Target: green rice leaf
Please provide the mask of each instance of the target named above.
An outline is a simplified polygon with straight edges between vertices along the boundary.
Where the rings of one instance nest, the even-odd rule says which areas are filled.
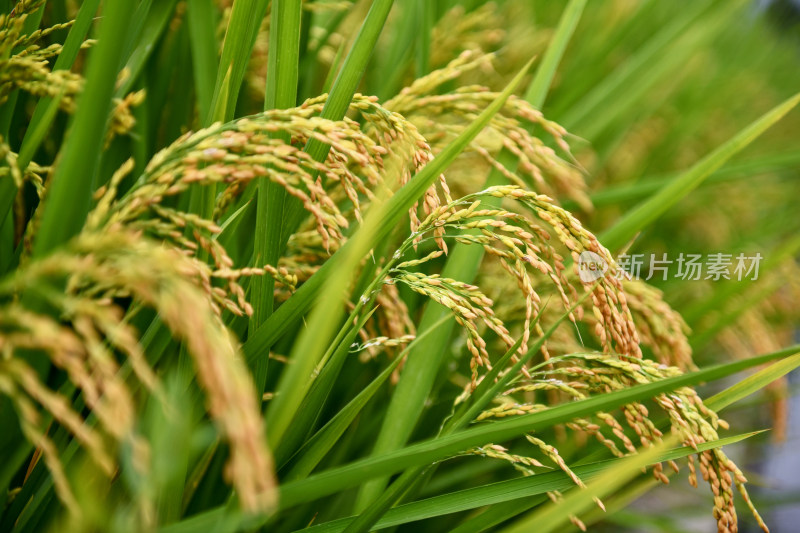
[[[190,36],[194,82],[194,87],[197,94],[197,102],[199,117],[207,117],[211,114],[213,95],[217,76],[218,60],[218,47],[215,34],[216,16],[213,0],[193,0],[187,3],[187,23]]]
[[[710,175],[725,164],[729,159],[742,150],[783,117],[800,102],[800,92],[772,109],[717,149],[697,163],[690,169],[649,198],[624,215],[616,224],[602,234],[599,239],[607,248],[613,252],[621,248],[640,231],[644,229],[697,187]]]
[[[553,471],[530,476],[517,478],[454,492],[402,505],[389,510],[375,525],[371,530],[378,530],[427,519],[513,501],[518,510],[524,504],[526,499],[541,495],[551,491],[566,491],[575,488],[574,482],[562,471]],[[671,450],[662,450],[655,458],[651,458],[643,464],[647,465],[686,457],[695,453],[738,443],[759,433],[751,432],[700,444],[697,451],[690,447],[681,447]],[[613,459],[570,468],[584,481],[596,480],[624,462],[624,459]],[[302,530],[315,533],[337,533],[343,531],[355,518],[349,517],[316,525]]]
[[[724,409],[746,397],[759,391],[774,381],[794,370],[800,366],[800,354],[796,354],[785,359],[776,362],[738,382],[732,386],[707,399],[703,402],[708,408],[718,412]]]
[[[89,55],[85,89],[78,101],[78,108],[66,139],[44,203],[41,225],[34,243],[33,254],[35,258],[44,256],[79,232],[88,214],[91,203],[93,178],[97,170],[103,146],[104,135],[98,133],[105,131],[123,48],[127,36],[129,20],[134,10],[135,2],[113,2],[104,6],[104,15],[100,29],[100,37],[97,46]]]
[[[272,0],[272,7],[268,67],[264,110],[291,108],[295,106],[298,85],[302,0]],[[285,216],[284,209],[288,196],[284,188],[278,184],[268,180],[258,185],[256,225],[254,237],[254,260],[256,265],[277,265],[283,249],[282,235]],[[251,302],[254,310],[250,320],[250,330],[255,330],[268,317],[272,314],[274,301],[274,279],[269,276],[260,276],[253,279],[251,285]],[[268,358],[261,358],[255,369],[255,379],[258,394],[262,393],[266,383]],[[280,135],[283,142],[291,142],[287,135]]]
[[[542,108],[551,85],[557,68],[577,26],[586,4],[586,0],[571,0],[564,11],[553,38],[549,44],[547,49],[537,70],[536,74],[525,95],[525,100],[538,110]]]
[[[226,31],[224,43],[217,73],[217,77],[211,105],[211,114],[205,120],[204,125],[209,125],[216,121],[227,122],[233,118],[240,88],[261,23],[265,16],[268,5],[268,0],[238,0],[233,3],[229,24]]]
[[[503,533],[518,533],[529,532],[533,528],[544,533],[550,533],[554,531],[562,531],[569,523],[571,517],[580,515],[596,505],[596,501],[616,491],[624,486],[640,473],[642,468],[657,461],[666,449],[674,445],[678,437],[670,434],[664,441],[635,455],[629,456],[621,459],[605,470],[583,490],[572,490],[560,503],[551,502],[508,527],[503,529]]]
[[[281,508],[285,509],[356,485],[373,477],[394,473],[415,465],[422,465],[445,459],[470,448],[492,442],[501,442],[528,432],[539,430],[598,411],[608,411],[629,403],[643,400],[682,387],[720,379],[746,369],[773,361],[787,358],[799,352],[800,347],[797,346],[749,359],[714,366],[698,371],[570,403],[557,406],[543,411],[472,428],[445,436],[418,443],[380,456],[364,459],[314,475],[304,480],[285,484],[280,489]]]

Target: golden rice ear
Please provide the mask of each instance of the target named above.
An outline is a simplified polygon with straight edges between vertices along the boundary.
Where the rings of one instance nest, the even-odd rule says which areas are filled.
[[[95,256],[100,252],[110,250],[104,257],[111,274],[116,274],[121,289],[130,291],[133,297],[154,308],[170,330],[185,343],[194,361],[200,385],[206,394],[208,412],[230,444],[231,455],[228,465],[228,479],[235,488],[244,509],[250,512],[265,512],[274,508],[277,495],[271,456],[265,441],[265,433],[256,394],[250,375],[239,354],[237,344],[223,324],[215,304],[221,297],[207,282],[212,273],[206,265],[172,250],[148,242],[135,235],[84,236]]]
[[[515,317],[521,322],[523,340],[519,353],[525,353],[534,317],[540,314],[543,297],[551,295],[560,300],[566,310],[578,299],[577,291],[569,279],[561,252],[568,251],[573,257],[574,278],[591,294],[592,326],[604,351],[641,357],[638,334],[620,280],[616,275],[618,269],[612,257],[591,232],[587,231],[573,215],[552,202],[551,198],[514,186],[497,186],[462,198],[435,211],[421,223],[419,231],[411,238],[416,243],[437,230],[450,232],[454,241],[464,244],[481,246],[489,257],[497,260],[517,285],[507,290],[524,303],[524,316]],[[494,332],[507,348],[514,344],[506,326],[493,310],[494,303],[475,287],[450,280],[438,279],[409,273],[408,269],[437,258],[439,254],[435,252],[424,257],[398,264],[392,272],[393,279],[455,310],[460,324],[469,331],[467,347],[474,354],[472,383],[476,383],[478,366],[489,367],[485,343],[472,322],[471,317],[487,316],[482,322]],[[590,252],[606,265],[607,273],[595,281],[580,279],[580,253]],[[486,199],[500,199],[506,201],[510,209],[529,212],[532,216],[505,209],[485,208]],[[410,246],[407,241],[398,252],[402,256]],[[538,321],[533,327],[537,334],[543,333]],[[483,314],[475,312],[473,303],[484,309]],[[548,358],[547,346],[542,346],[543,357]],[[579,319],[577,313],[569,317],[574,323]]]
[[[556,198],[570,198],[587,212],[593,208],[587,193],[588,188],[583,176],[574,161],[565,161],[541,139],[529,132],[534,126],[544,132],[568,158],[572,159],[564,128],[546,118],[523,99],[512,95],[486,129],[462,155],[463,169],[458,162],[448,172],[453,184],[469,184],[459,188],[460,194],[474,189],[474,178],[482,179],[492,168],[499,171],[513,184]],[[466,51],[446,66],[419,79],[386,103],[386,107],[404,115],[419,128],[420,132],[429,139],[434,139],[433,148],[435,153],[444,146],[490,102],[498,95],[483,86],[466,86],[444,94],[437,94],[436,90],[444,83],[461,77],[474,70],[490,66],[495,56],[474,51]],[[515,168],[507,168],[494,157],[502,148],[509,152],[518,160]]]
[[[206,395],[208,411],[227,439],[231,449],[231,455],[226,468],[226,478],[236,489],[238,497],[244,510],[255,513],[263,513],[273,510],[277,503],[277,492],[271,455],[266,446],[264,426],[251,377],[239,354],[236,342],[225,328],[218,316],[210,310],[207,298],[198,291],[187,291],[176,286],[174,294],[162,294],[155,304],[162,318],[171,330],[183,339],[194,361],[198,380]]]
[[[59,452],[53,441],[49,438],[47,428],[42,426],[42,418],[35,404],[26,393],[9,370],[9,361],[3,361],[0,365],[0,393],[10,399],[12,405],[18,414],[20,427],[25,438],[36,447],[37,451],[34,455],[33,461],[43,458],[52,475],[56,494],[72,515],[80,515],[80,508],[75,498],[64,470],[64,466],[59,457]],[[86,432],[82,432],[82,444],[92,447],[96,444],[95,435],[87,438]],[[106,458],[105,450],[101,447],[92,450],[92,455],[96,460],[100,457]],[[77,416],[74,412],[69,415],[62,409],[58,409],[58,413],[63,420],[69,420]],[[24,372],[32,372],[25,364],[20,362],[17,370]],[[38,384],[34,393],[39,392],[42,387]],[[34,374],[33,379],[39,380]]]
[[[680,375],[682,371],[678,368],[647,360],[640,360],[614,354],[587,353],[559,356],[531,373],[531,377],[520,380],[496,399],[497,405],[480,414],[477,420],[484,420],[518,416],[551,408],[555,399],[585,399],[591,396]],[[655,397],[655,405],[669,417],[671,431],[678,435],[683,445],[695,448],[700,444],[719,439],[718,429],[727,427],[717,414],[706,407],[693,389],[686,387]],[[736,524],[733,487],[745,483],[745,477],[732,461],[719,448],[698,453],[701,474],[708,483],[715,496],[714,515],[721,528],[732,528]],[[600,412],[594,415],[602,424],[583,419],[573,421],[566,426],[578,434],[585,433],[595,436],[616,456],[623,456],[617,444],[630,454],[638,452],[613,414]],[[638,402],[622,407],[624,420],[643,446],[648,447],[661,442],[663,436],[652,421],[652,416],[646,407]],[[485,446],[470,452],[509,461],[519,469],[534,464],[535,459],[505,453],[505,449]],[[554,447],[533,436],[527,436],[527,441],[535,444],[543,455],[569,473]],[[651,470],[655,478],[668,483],[662,464],[657,464]],[[695,462],[690,458],[688,463],[692,482],[696,485]],[[538,394],[548,394],[548,403],[537,403]],[[670,461],[671,468],[677,472],[679,465]],[[751,507],[745,490],[741,495]],[[576,484],[581,484],[580,480],[571,475]],[[611,436],[605,433],[610,428]]]
[[[88,229],[125,225],[171,242],[193,253],[199,247],[211,252],[220,268],[232,266],[224,250],[209,237],[221,231],[214,221],[221,219],[249,183],[255,179],[265,179],[275,182],[300,201],[313,220],[323,245],[328,251],[337,249],[345,239],[344,232],[353,218],[360,221],[362,211],[380,189],[401,186],[432,159],[433,155],[427,143],[414,126],[403,117],[380,106],[375,98],[356,95],[351,104],[351,110],[361,115],[367,125],[364,132],[359,123],[347,118],[340,121],[325,120],[318,117],[326,101],[325,97],[315,98],[296,108],[270,111],[184,135],[152,159],[132,190],[122,198],[115,201],[115,186],[130,168],[129,164],[120,169],[97,208],[90,216]],[[214,220],[204,220],[193,214],[163,206],[162,199],[184,193],[191,186],[221,186]],[[449,191],[443,178],[425,194],[423,205],[426,214],[441,205],[440,194],[449,202]],[[316,162],[299,147],[313,138],[332,147],[325,163]],[[399,184],[385,183],[383,171],[388,156],[397,159],[402,170]],[[411,230],[415,230],[419,220],[416,205],[411,210]],[[292,140],[288,144],[274,138],[274,132],[284,132]],[[186,228],[200,229],[195,241],[187,235]],[[349,207],[343,211],[340,205],[349,203]]]
[[[47,293],[51,305],[61,311],[61,321],[67,321],[68,327],[15,304],[0,310],[0,323],[5,331],[0,335],[0,346],[9,357],[4,363],[3,392],[11,397],[25,420],[26,435],[42,450],[55,478],[62,479],[58,458],[47,440],[32,400],[75,436],[108,475],[116,472],[115,451],[123,443],[136,444],[135,421],[138,415],[128,380],[115,361],[122,355],[142,385],[159,396],[159,385],[144,356],[139,333],[123,321],[123,310],[114,304],[115,298],[128,297],[155,310],[173,335],[184,342],[195,364],[199,384],[206,395],[208,412],[231,447],[227,479],[235,487],[243,508],[249,512],[269,512],[276,504],[275,478],[258,402],[251,378],[238,352],[238,346],[220,319],[220,302],[230,302],[231,295],[212,286],[210,280],[215,273],[206,264],[135,233],[109,230],[102,233],[84,232],[63,251],[30,263],[0,289],[4,297],[21,292],[42,290],[52,279],[67,279],[67,292]],[[99,421],[96,429],[91,429],[63,398],[46,388],[16,354],[23,350],[40,350],[57,366],[65,370]],[[75,502],[64,477],[58,488],[60,497],[70,506]]]
[[[238,280],[245,276],[267,274],[278,280],[278,299],[286,299],[298,282],[304,281],[345,241],[344,230],[353,219],[361,221],[361,213],[379,191],[404,185],[433,158],[431,149],[413,125],[400,115],[381,106],[375,98],[356,94],[351,103],[351,111],[359,114],[365,123],[364,129],[353,120],[331,121],[318,118],[326,101],[326,96],[311,99],[294,109],[271,111],[185,135],[153,158],[132,190],[118,199],[118,186],[133,168],[133,161],[126,162],[98,195],[98,204],[89,216],[86,228],[93,231],[124,227],[173,244],[192,256],[209,256],[216,268],[203,283],[224,279],[231,298],[214,297],[215,305],[239,315],[252,312]],[[238,269],[216,238],[222,229],[216,222],[228,211],[249,182],[255,179],[268,179],[276,182],[301,201],[316,228],[316,238],[302,231],[291,237],[287,254],[278,265],[258,265],[262,268]],[[212,221],[165,205],[162,199],[184,193],[191,186],[222,186]],[[426,215],[451,200],[446,182],[442,178],[427,191],[422,202],[422,210]],[[325,164],[317,163],[298,147],[312,138],[330,144],[331,151]],[[401,168],[399,184],[385,182],[385,169],[390,157]],[[410,208],[411,231],[419,226],[418,206]],[[288,144],[274,138],[276,130],[288,134],[292,142]],[[293,251],[297,243],[302,243],[304,253],[296,260]],[[442,250],[447,248],[438,228],[435,239]],[[400,338],[412,333],[408,327],[389,338]],[[320,248],[309,261],[308,245]],[[346,211],[339,208],[350,203]]]
[[[687,336],[690,332],[689,327],[680,315],[663,300],[663,292],[639,280],[625,280],[623,286],[628,304],[641,337],[642,344],[650,348],[658,361],[666,365],[675,366],[684,370],[696,370],[692,357],[692,352]]]

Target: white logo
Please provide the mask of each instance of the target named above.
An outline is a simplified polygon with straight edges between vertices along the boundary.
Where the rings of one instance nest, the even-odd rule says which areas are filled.
[[[579,268],[579,278],[585,283],[591,283],[603,277],[608,269],[608,264],[602,257],[595,253],[590,251],[584,251],[579,256],[578,266]]]

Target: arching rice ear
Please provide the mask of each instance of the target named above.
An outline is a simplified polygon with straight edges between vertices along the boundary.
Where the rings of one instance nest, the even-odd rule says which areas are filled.
[[[452,183],[466,182],[473,186],[474,179],[483,179],[489,170],[497,169],[507,177],[509,182],[555,198],[572,198],[586,211],[592,208],[587,192],[587,185],[576,165],[563,159],[541,139],[531,133],[535,127],[544,132],[567,156],[571,157],[564,128],[546,118],[523,99],[511,96],[486,129],[470,146],[462,158],[476,155],[486,163],[476,171],[475,160],[461,176],[456,165],[449,173]],[[444,94],[436,93],[442,84],[458,78],[468,72],[491,65],[493,55],[467,50],[445,67],[417,80],[386,103],[386,107],[407,117],[431,143],[435,153],[449,142],[498,95],[483,86],[466,86]],[[502,147],[518,158],[517,169],[506,169],[495,157]]]
[[[108,231],[101,233],[82,233],[63,251],[31,263],[0,287],[0,295],[7,297],[23,292],[34,292],[46,298],[69,325],[63,326],[49,318],[19,307],[4,308],[0,315],[3,331],[0,335],[0,349],[5,356],[3,389],[13,400],[24,418],[26,435],[42,450],[55,476],[60,479],[58,460],[43,431],[33,401],[74,434],[110,476],[116,469],[111,459],[118,444],[138,439],[133,428],[137,414],[129,385],[115,360],[121,354],[142,384],[158,395],[158,383],[143,355],[138,332],[123,321],[122,310],[113,303],[118,298],[129,298],[155,310],[176,338],[184,342],[195,364],[198,381],[207,398],[207,410],[231,448],[227,475],[246,511],[265,512],[274,507],[276,495],[274,474],[255,391],[236,344],[220,319],[220,302],[225,307],[236,306],[225,291],[220,291],[210,283],[214,273],[206,264],[132,232]],[[37,350],[45,353],[53,363],[66,371],[100,422],[95,430],[83,424],[81,416],[71,410],[65,399],[45,388],[18,355],[21,350]],[[59,496],[69,505],[75,502],[65,481],[59,484]],[[67,280],[67,292],[48,290],[51,281]]]
[[[591,251],[604,259],[613,273],[616,266],[609,252],[568,212],[556,205],[547,197],[513,186],[498,186],[470,195],[434,211],[407,240],[396,254],[400,260],[410,249],[411,244],[429,238],[434,229],[446,232],[453,240],[468,245],[481,245],[489,257],[495,258],[516,283],[517,294],[524,303],[522,342],[518,354],[526,353],[533,320],[541,311],[542,294],[554,294],[562,303],[564,309],[569,309],[577,299],[577,291],[568,280],[563,258],[555,248],[556,244],[568,250],[576,261],[580,252]],[[393,266],[388,283],[401,283],[451,309],[458,322],[468,333],[467,347],[472,355],[472,387],[477,383],[479,367],[491,368],[485,341],[478,329],[479,322],[492,331],[508,349],[515,343],[501,318],[493,311],[494,303],[478,287],[433,275],[414,273],[411,269],[438,257],[439,251],[422,258],[401,262]],[[590,290],[596,336],[606,351],[640,357],[639,339],[620,281],[611,274],[592,284],[585,283],[586,290]],[[543,225],[522,214],[505,209],[485,208],[486,198],[500,198],[528,209]],[[533,329],[540,335],[544,332],[538,321]],[[546,344],[543,348],[543,357],[549,357]],[[571,316],[574,323],[579,317]]]
[[[87,229],[127,225],[194,252],[194,245],[184,237],[186,227],[199,228],[198,247],[215,250],[220,259],[217,267],[228,267],[225,253],[208,236],[220,232],[216,223],[250,181],[260,178],[268,179],[280,185],[301,202],[316,223],[316,228],[326,249],[341,245],[345,238],[342,231],[349,226],[349,208],[357,221],[378,188],[403,185],[433,157],[430,147],[414,126],[400,115],[387,110],[377,103],[375,98],[355,95],[350,110],[360,114],[368,125],[364,132],[358,123],[348,118],[336,122],[318,118],[326,97],[309,100],[297,108],[271,111],[186,134],[154,157],[132,190],[118,199],[116,187],[133,166],[126,164],[103,192],[98,208],[90,216]],[[162,199],[182,193],[192,186],[213,186],[220,186],[215,220],[202,220],[192,214],[162,206]],[[446,202],[451,201],[446,184],[443,178],[425,194],[423,205],[426,215],[441,204],[439,189]],[[300,149],[310,138],[331,145],[330,154],[324,164],[314,161]],[[402,168],[400,184],[385,184],[383,170],[386,157],[398,158]],[[274,138],[274,132],[287,133],[292,141],[288,144]],[[419,223],[415,205],[411,212],[412,232]]]
[[[550,364],[531,370],[529,378],[521,379],[499,397],[497,406],[487,410],[479,416],[479,420],[512,416],[544,410],[552,407],[552,402],[538,402],[539,395],[554,392],[567,399],[584,399],[593,395],[626,388],[636,384],[649,383],[682,373],[681,369],[646,360],[634,359],[619,354],[577,353],[552,358]],[[683,445],[697,448],[698,444],[719,439],[718,430],[727,428],[727,424],[705,406],[695,391],[689,387],[655,397],[655,404],[670,420],[670,430],[678,435]],[[763,523],[750,502],[744,487],[745,477],[732,461],[719,448],[698,453],[702,476],[708,483],[714,495],[714,515],[721,531],[735,531],[737,522],[733,491],[734,485],[741,494],[759,522]],[[574,421],[566,426],[575,432],[592,434],[616,456],[623,456],[618,445],[631,454],[637,451],[615,416],[609,413],[596,413],[597,421],[582,419]],[[621,411],[626,424],[638,439],[642,446],[649,447],[661,441],[662,434],[652,421],[652,416],[644,405],[635,403],[624,406]],[[534,443],[545,456],[557,462],[558,455],[554,448],[539,440],[527,440]],[[668,481],[660,464],[653,467],[652,474],[664,483]],[[690,458],[689,465],[691,483],[696,486],[696,465]],[[526,463],[514,457],[496,456],[517,464]],[[678,464],[670,461],[670,467],[677,472]]]

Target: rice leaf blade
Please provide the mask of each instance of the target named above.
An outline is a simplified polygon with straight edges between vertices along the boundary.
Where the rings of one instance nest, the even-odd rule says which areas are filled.
[[[123,46],[127,36],[129,20],[134,10],[135,2],[114,2],[104,6],[104,15],[100,30],[100,42],[90,55],[87,69],[85,90],[79,99],[78,110],[74,118],[43,206],[41,225],[34,243],[33,257],[44,256],[79,232],[89,211],[92,194],[92,181],[99,164],[104,136],[97,133],[105,131],[117,74],[117,66],[121,63]]]
[[[610,410],[629,403],[650,398],[658,394],[686,386],[716,380],[749,368],[795,355],[800,351],[799,345],[745,360],[718,365],[694,372],[558,406],[539,413],[525,415],[488,425],[480,426],[408,446],[402,449],[379,456],[361,460],[311,476],[305,480],[284,484],[281,488],[281,508],[287,508],[355,485],[367,479],[400,471],[411,466],[439,461],[471,447],[491,442],[501,442],[518,435],[564,422],[593,412]]]
[[[553,490],[564,491],[574,488],[574,483],[564,472],[554,471],[495,483],[445,494],[401,505],[388,511],[376,524],[373,530],[378,530],[445,515],[508,502],[515,502],[518,510],[524,503],[523,498],[531,498]],[[676,460],[701,451],[709,450],[738,443],[760,433],[751,432],[700,444],[697,451],[690,447],[682,447],[663,451],[648,464],[671,460]],[[573,467],[575,474],[585,481],[596,479],[621,462],[620,458]],[[354,516],[316,525],[302,530],[316,533],[338,533],[354,520]]]
[[[545,53],[533,79],[525,94],[525,100],[535,108],[542,109],[557,68],[580,20],[587,0],[571,0],[565,8],[554,35]]]
[[[264,109],[287,109],[295,106],[298,84],[302,5],[302,0],[272,0],[272,6],[270,40]],[[256,224],[254,236],[254,258],[256,265],[277,265],[283,250],[282,234],[285,216],[284,210],[288,195],[283,187],[268,180],[258,185]],[[251,301],[253,313],[250,319],[250,329],[255,330],[268,317],[272,314],[274,302],[274,279],[270,276],[259,276],[251,281]],[[258,359],[254,373],[257,391],[260,395],[266,386],[268,358]],[[291,141],[287,135],[277,135],[280,139],[287,143]]]
[[[601,234],[600,241],[611,251],[619,250],[623,246],[639,232],[645,228],[697,187],[710,175],[721,167],[732,157],[746,147],[796,106],[800,100],[800,92],[772,109],[697,163],[690,169],[664,187],[655,194],[628,212],[608,230]]]
[[[746,397],[761,390],[772,382],[782,377],[800,366],[800,354],[796,354],[786,359],[780,360],[749,376],[724,390],[705,400],[704,403],[708,408],[718,412]]]
[[[218,63],[218,50],[215,33],[215,7],[212,0],[193,0],[187,3],[187,23],[190,35],[194,83],[194,87],[197,94],[197,101],[198,113],[200,117],[207,117],[211,114],[214,86],[216,82]]]

